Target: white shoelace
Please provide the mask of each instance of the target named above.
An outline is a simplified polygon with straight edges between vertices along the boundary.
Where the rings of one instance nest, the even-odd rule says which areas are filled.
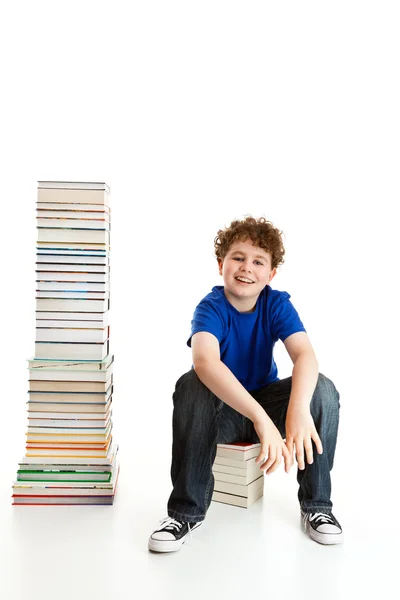
[[[319,520],[323,523],[335,524],[334,520],[330,515],[323,513],[314,513],[308,515],[309,521]]]
[[[160,525],[157,531],[165,530],[166,529],[170,529],[178,531],[180,531],[183,525],[181,522],[174,519],[170,517],[166,517],[166,518],[160,521]],[[187,523],[189,535],[190,543],[192,542],[192,533],[190,525],[190,523]]]

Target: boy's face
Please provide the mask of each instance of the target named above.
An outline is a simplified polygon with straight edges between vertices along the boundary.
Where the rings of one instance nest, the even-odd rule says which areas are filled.
[[[254,309],[258,297],[264,287],[270,283],[276,273],[276,268],[271,269],[271,255],[259,247],[253,245],[249,238],[244,242],[240,241],[233,243],[224,259],[218,259],[219,273],[223,277],[225,294],[228,300],[235,308],[241,312],[250,312]]]

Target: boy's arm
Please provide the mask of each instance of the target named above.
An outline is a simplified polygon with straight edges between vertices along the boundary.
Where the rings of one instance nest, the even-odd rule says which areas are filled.
[[[309,408],[312,397],[317,383],[319,370],[318,363],[314,351],[306,332],[298,332],[285,339],[284,344],[289,355],[293,363],[292,381],[292,385],[289,404],[289,407]]]
[[[310,411],[310,404],[318,378],[319,369],[315,354],[307,335],[305,332],[298,332],[285,339],[284,344],[293,362],[292,385],[285,426],[286,432],[286,443],[292,458],[293,455],[293,447],[296,446],[296,456],[299,469],[303,470],[305,466],[304,459],[304,449],[310,465],[313,461],[312,439],[314,441],[318,453],[322,454],[323,448]]]
[[[198,332],[192,336],[191,343],[194,369],[199,378],[204,384],[209,389],[220,399],[253,422],[261,443],[260,453],[256,460],[257,463],[263,463],[268,455],[268,460],[262,466],[262,470],[271,473],[278,468],[283,454],[285,462],[285,469],[288,473],[292,464],[292,459],[278,430],[260,405],[247,391],[230,370],[220,359],[220,353],[219,342],[215,336],[207,332]]]

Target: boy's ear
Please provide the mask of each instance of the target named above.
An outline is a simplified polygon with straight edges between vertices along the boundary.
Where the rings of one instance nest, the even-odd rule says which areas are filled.
[[[269,278],[269,282],[273,279],[277,272],[277,268],[274,268],[271,272]]]
[[[219,258],[217,259],[219,271],[219,275],[222,275],[222,269],[223,263],[222,259]]]

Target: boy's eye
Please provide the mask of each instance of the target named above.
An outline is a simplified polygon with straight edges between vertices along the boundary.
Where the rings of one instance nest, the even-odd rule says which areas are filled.
[[[241,257],[233,257],[233,260],[237,260],[240,261],[244,259]],[[261,266],[264,264],[259,261],[256,261],[258,265],[262,265]]]

